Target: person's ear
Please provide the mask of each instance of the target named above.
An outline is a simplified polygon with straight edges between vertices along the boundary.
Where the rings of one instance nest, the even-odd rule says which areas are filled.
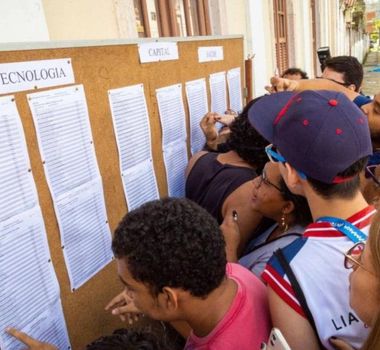
[[[164,308],[168,311],[173,311],[177,309],[178,307],[178,291],[175,289],[168,287],[164,287],[158,297],[159,301],[159,305]]]
[[[303,187],[302,184],[305,180],[303,180],[297,170],[290,165],[289,163],[284,164],[285,168],[285,172],[286,176],[284,178],[286,184],[290,191],[296,194],[303,195],[304,193]]]
[[[293,202],[291,201],[286,201],[286,204],[283,206],[282,211],[283,214],[287,215],[293,212],[295,208],[295,206]]]
[[[353,91],[356,91],[356,87],[355,84],[349,84],[351,85],[347,86],[347,88]]]

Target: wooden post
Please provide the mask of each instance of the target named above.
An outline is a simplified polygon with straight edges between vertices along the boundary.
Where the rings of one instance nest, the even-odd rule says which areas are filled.
[[[253,60],[254,56],[248,55],[247,59],[245,61],[245,78],[246,94],[245,99],[246,97],[246,104],[253,99]]]

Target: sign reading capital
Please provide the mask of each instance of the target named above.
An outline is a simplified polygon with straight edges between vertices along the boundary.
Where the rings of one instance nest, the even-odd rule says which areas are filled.
[[[142,43],[138,45],[140,60],[141,63],[155,62],[171,60],[176,60],[179,58],[178,51],[178,47],[176,42],[150,42],[146,43]]]

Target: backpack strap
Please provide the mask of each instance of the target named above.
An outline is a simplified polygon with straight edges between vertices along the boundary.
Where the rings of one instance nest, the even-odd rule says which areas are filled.
[[[285,272],[291,284],[297,298],[307,318],[315,333],[320,349],[325,349],[319,337],[317,329],[311,312],[307,304],[307,301],[294,273],[284,255],[282,249],[277,249],[274,253]]]

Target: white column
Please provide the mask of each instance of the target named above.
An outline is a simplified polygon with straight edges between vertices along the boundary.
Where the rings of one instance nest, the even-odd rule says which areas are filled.
[[[250,0],[249,3],[249,14],[251,21],[251,43],[247,46],[252,48],[252,52],[255,56],[253,61],[254,69],[254,95],[259,96],[266,93],[265,87],[269,82],[269,78],[273,75],[276,64],[274,41],[273,16],[273,6],[272,1]]]

